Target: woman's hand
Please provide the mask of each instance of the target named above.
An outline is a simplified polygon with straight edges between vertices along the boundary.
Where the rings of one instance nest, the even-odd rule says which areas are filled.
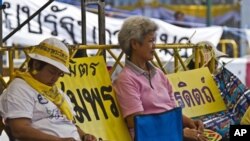
[[[84,134],[83,138],[82,136],[82,141],[97,141],[96,137],[90,134]]]
[[[202,132],[204,131],[204,125],[202,121],[200,120],[194,120],[194,123],[196,127],[196,129]]]
[[[208,140],[201,131],[195,129],[185,128],[183,129],[184,135],[184,141],[208,141]]]

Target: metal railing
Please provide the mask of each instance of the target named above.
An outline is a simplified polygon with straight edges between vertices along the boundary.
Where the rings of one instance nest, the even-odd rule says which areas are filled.
[[[232,49],[232,56],[233,58],[237,58],[239,56],[237,42],[236,44],[235,40],[229,39],[222,39],[222,41],[221,39],[219,43],[221,46],[221,51],[227,54],[227,50],[229,49],[230,46]]]
[[[167,66],[163,64],[167,62],[165,58],[161,57],[160,58],[156,51],[154,54],[155,58],[152,62],[155,66],[160,68],[165,74],[170,73],[189,70],[187,66],[186,58],[182,57],[180,54],[180,50],[192,49],[194,53],[194,60],[201,60],[199,61],[195,61],[195,68],[203,67],[205,62],[204,61],[203,55],[200,50],[206,46],[202,46],[193,44],[156,44],[156,49],[172,50],[173,54],[172,55],[173,60],[167,60],[169,62],[173,62],[173,66],[174,70],[173,72],[168,72],[166,67]],[[13,47],[4,47],[0,48],[1,53],[5,52],[8,56],[8,68],[6,68],[7,73],[5,73],[5,77],[9,77],[9,81],[13,80],[13,75],[15,70],[18,69],[24,70],[29,59],[27,55],[29,51],[32,47],[21,47],[15,46]],[[70,55],[72,59],[73,57],[77,51],[82,50],[96,50],[96,56],[103,55],[101,51],[106,50],[110,58],[111,57],[114,61],[114,62],[111,67],[110,74],[111,75],[116,70],[117,66],[122,67],[124,66],[124,62],[121,57],[126,57],[124,53],[121,51],[118,53],[113,51],[115,48],[115,50],[120,49],[118,45],[70,45],[69,47],[70,51]],[[26,56],[25,61],[17,68],[14,67],[14,53],[15,55],[17,50],[23,52]],[[5,88],[9,82],[5,82],[3,78],[4,76],[0,76],[0,81],[4,86]],[[214,70],[214,65],[211,65],[207,67],[209,67],[211,72],[215,71]],[[215,63],[210,63],[213,64]]]

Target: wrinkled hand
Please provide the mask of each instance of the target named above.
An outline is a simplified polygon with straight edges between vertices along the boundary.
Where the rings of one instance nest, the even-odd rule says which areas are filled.
[[[85,138],[81,141],[97,141],[96,137],[90,134],[85,134],[84,137]]]
[[[204,125],[202,121],[200,120],[194,120],[194,123],[196,127],[196,129],[202,132],[204,131]]]
[[[184,131],[184,141],[208,141],[208,139],[204,136],[203,132],[200,131],[195,129],[185,128],[184,129],[183,133]]]

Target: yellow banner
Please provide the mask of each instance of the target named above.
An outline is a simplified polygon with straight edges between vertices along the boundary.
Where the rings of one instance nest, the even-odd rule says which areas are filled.
[[[176,101],[176,102],[179,106],[183,107],[183,112],[186,116],[191,117],[195,117],[212,113],[225,110],[226,108],[225,104],[222,98],[214,80],[211,75],[207,67],[204,68],[191,70],[189,71],[185,71],[167,75],[168,78],[172,84],[174,88],[174,94]]]
[[[70,71],[70,75],[66,75],[58,81],[58,86],[69,96],[72,103],[73,103],[74,109],[76,113],[76,119],[77,123],[85,132],[90,133],[94,135],[98,138],[98,141],[131,141],[129,133],[124,121],[116,100],[109,74],[107,70],[106,65],[102,56],[95,57],[90,57],[75,59],[71,60],[69,67]]]
[[[134,10],[139,9],[146,6],[155,9],[160,8],[162,7],[167,9],[165,10],[169,10],[174,12],[177,11],[181,11],[186,15],[188,15],[200,18],[206,18],[207,10],[207,6],[205,5],[194,5],[196,4],[190,5],[181,5],[179,4],[175,5],[171,5],[164,3],[160,3],[162,2],[155,1],[146,5],[143,1],[139,1],[130,5],[132,4],[124,4],[120,6],[116,6],[116,8],[121,9],[130,10],[130,11]],[[216,4],[211,7],[211,13],[212,17],[223,16],[224,14],[236,11],[240,12],[240,5],[238,4]]]

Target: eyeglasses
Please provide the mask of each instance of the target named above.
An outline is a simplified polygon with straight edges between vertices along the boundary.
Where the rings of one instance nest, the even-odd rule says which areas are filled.
[[[59,70],[51,69],[49,67],[48,71],[51,75],[55,76],[62,77],[64,76],[64,72],[63,72]]]

